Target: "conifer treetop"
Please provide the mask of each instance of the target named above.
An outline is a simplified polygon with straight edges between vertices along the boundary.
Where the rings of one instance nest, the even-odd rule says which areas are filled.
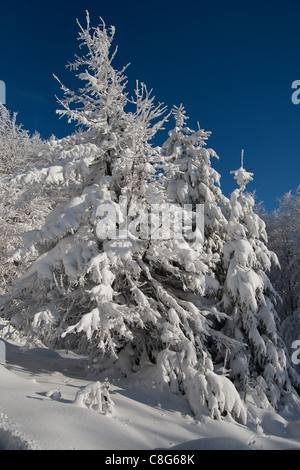
[[[180,106],[178,107],[174,105],[172,110],[172,114],[175,120],[176,126],[177,127],[181,129],[182,129],[185,123],[189,118],[190,117],[186,116],[186,111],[182,103]]]
[[[253,173],[250,172],[244,169],[244,150],[242,150],[241,159],[241,167],[237,170],[235,170],[231,171],[231,174],[234,174],[234,179],[236,179],[241,191],[244,191],[246,187],[249,182],[253,181]]]
[[[129,64],[119,71],[112,66],[113,61],[117,52],[117,46],[112,53],[111,48],[115,33],[115,28],[112,26],[108,29],[102,18],[99,26],[91,28],[89,13],[86,11],[86,28],[83,27],[77,19],[77,23],[80,29],[78,39],[80,42],[80,49],[84,47],[87,49],[87,53],[81,56],[75,55],[75,61],[67,63],[67,67],[72,71],[78,71],[77,78],[85,82],[84,86],[79,89],[77,93],[71,90],[67,87],[54,75],[60,84],[64,95],[63,99],[56,98],[58,102],[63,108],[56,111],[58,115],[67,117],[69,122],[75,121],[79,125],[104,131],[112,114],[117,114],[122,115],[122,111],[128,100],[127,94],[125,91],[127,84],[127,78],[124,73]],[[79,69],[84,70],[79,73]]]

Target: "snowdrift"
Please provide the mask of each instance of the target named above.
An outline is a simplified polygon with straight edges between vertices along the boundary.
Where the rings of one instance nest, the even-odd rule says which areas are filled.
[[[266,410],[253,408],[252,413],[256,415],[256,425],[247,426],[225,419],[215,420],[206,417],[199,419],[193,418],[184,397],[167,389],[158,389],[151,379],[151,369],[142,375],[118,379],[112,371],[105,371],[105,375],[94,377],[88,376],[86,371],[87,359],[64,351],[54,352],[44,348],[26,349],[16,341],[5,342],[6,348],[6,364],[0,365],[0,450],[7,450],[151,450],[166,449],[171,451],[180,450],[229,450],[300,449],[300,418],[289,405],[279,414]],[[78,396],[91,389],[97,391],[106,380],[112,385],[109,394],[111,406],[105,410],[98,406],[89,406],[78,400]]]

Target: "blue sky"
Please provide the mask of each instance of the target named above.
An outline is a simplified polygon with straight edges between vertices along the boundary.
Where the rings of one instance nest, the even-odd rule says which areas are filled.
[[[61,96],[60,87],[53,77],[54,73],[67,85],[74,85],[73,75],[65,66],[79,52],[77,18],[84,24],[85,10],[89,10],[92,25],[97,26],[100,15],[107,24],[116,26],[115,45],[120,46],[114,67],[118,68],[130,62],[130,66],[127,70],[129,92],[133,93],[136,79],[145,82],[159,101],[163,102],[169,107],[183,103],[190,118],[187,125],[196,129],[198,121],[201,127],[213,133],[207,145],[214,149],[221,158],[212,164],[220,173],[223,192],[228,196],[236,186],[230,171],[239,168],[241,149],[245,148],[245,168],[252,168],[256,178],[247,188],[256,191],[257,196],[269,211],[277,206],[277,199],[290,190],[294,190],[300,185],[300,106],[292,103],[292,82],[300,79],[300,0],[275,1],[165,0],[147,2],[123,0],[24,1],[16,0],[12,2],[0,2],[0,79],[6,83],[6,104],[9,109],[19,113],[19,121],[31,132],[37,130],[45,139],[52,134],[62,137],[71,133],[73,129],[55,114],[57,107],[55,95]],[[164,131],[157,136],[159,144],[167,137]]]

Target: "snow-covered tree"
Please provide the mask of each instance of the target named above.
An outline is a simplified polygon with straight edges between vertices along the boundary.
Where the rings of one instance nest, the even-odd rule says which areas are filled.
[[[277,269],[272,272],[272,282],[282,298],[282,303],[279,312],[283,319],[292,314],[300,307],[299,284],[299,277],[300,261],[299,257],[300,249],[300,240],[299,236],[300,230],[300,200],[299,190],[294,193],[290,191],[281,198],[279,202],[279,207],[273,213],[264,215],[268,234],[269,247],[277,254],[280,264],[280,269]]]
[[[204,252],[207,256],[207,260],[211,273],[221,280],[220,256],[226,235],[226,220],[222,210],[228,205],[228,200],[222,193],[220,185],[220,174],[211,166],[211,158],[219,158],[214,150],[206,147],[206,143],[211,133],[200,128],[199,123],[197,132],[186,126],[187,118],[185,108],[181,105],[172,109],[176,125],[169,133],[169,137],[163,145],[162,150],[170,166],[167,176],[167,196],[170,201],[181,206],[190,205],[195,213],[197,205],[202,205],[204,230],[202,239],[199,246],[194,248]]]
[[[271,273],[271,279],[282,300],[279,306],[278,312],[282,320],[280,331],[285,343],[290,357],[292,357],[294,352],[293,347],[294,341],[299,341],[300,309],[300,236],[300,195],[299,189],[295,192],[290,191],[281,198],[278,209],[271,213],[265,216],[270,249],[276,252],[280,263],[280,269],[274,269]],[[299,365],[295,364],[295,368],[300,371]]]
[[[246,398],[247,392],[252,394],[259,405],[263,406],[267,401],[275,408],[284,394],[292,393],[294,387],[299,387],[299,378],[292,367],[286,352],[286,348],[279,334],[278,316],[275,308],[278,296],[267,275],[273,262],[277,263],[277,256],[266,247],[267,239],[265,225],[263,221],[254,211],[255,202],[253,196],[245,191],[246,186],[252,179],[253,174],[247,171],[242,167],[233,172],[239,186],[231,195],[231,212],[227,227],[228,239],[224,247],[224,262],[227,269],[227,274],[224,288],[223,303],[224,310],[230,317],[222,331],[237,341],[236,345],[227,351],[227,366],[230,370],[230,377]]]
[[[18,175],[32,167],[40,165],[46,165],[51,162],[51,154],[48,141],[42,139],[37,132],[32,135],[24,129],[22,125],[17,123],[17,113],[11,114],[9,110],[0,103],[0,222],[1,226],[0,245],[0,289],[5,290],[7,285],[22,269],[18,262],[12,264],[9,259],[10,253],[19,246],[22,241],[22,235],[30,229],[40,227],[55,198],[50,197],[46,190],[41,191],[41,185],[29,186],[18,181]]]
[[[1,225],[0,248],[0,290],[3,292],[11,287],[12,281],[24,271],[28,265],[29,260],[22,259],[14,254],[22,247],[24,233],[42,226],[48,213],[57,202],[57,196],[44,187],[43,190],[37,185],[33,187],[26,187],[17,183],[8,176],[4,178],[0,178],[0,192],[1,196],[0,205],[0,221]]]
[[[25,251],[38,255],[26,273],[15,283],[14,288],[3,300],[6,318],[32,341],[41,341],[51,347],[67,348],[89,354],[92,367],[105,367],[110,360],[125,373],[132,372],[146,360],[156,364],[158,381],[176,388],[185,394],[194,413],[205,412],[216,418],[226,412],[245,421],[245,409],[237,393],[231,394],[233,387],[229,380],[216,374],[209,356],[204,347],[205,338],[210,336],[210,326],[206,318],[207,311],[193,302],[197,285],[185,286],[177,273],[178,290],[174,284],[173,273],[182,266],[168,261],[168,249],[156,236],[157,220],[154,229],[148,226],[149,215],[156,204],[165,203],[162,185],[157,182],[151,162],[159,157],[157,150],[151,146],[151,139],[163,125],[165,108],[160,104],[156,106],[145,85],[137,85],[134,98],[129,100],[125,91],[126,77],[113,68],[110,49],[114,34],[113,28],[108,31],[104,23],[91,30],[87,14],[87,29],[80,27],[80,39],[88,51],[87,56],[77,57],[71,68],[85,70],[77,76],[86,83],[76,94],[63,85],[64,98],[60,100],[62,115],[76,121],[83,129],[69,139],[68,147],[59,164],[51,166],[54,182],[78,183],[75,196],[57,207],[49,214],[43,227],[24,237],[24,250],[19,251],[19,256],[25,256]],[[36,178],[49,177],[49,172],[36,172]],[[178,257],[188,254],[178,246]],[[185,296],[187,286],[193,297]],[[29,172],[26,176],[34,180],[33,173]],[[124,109],[129,103],[130,111]]]
[[[157,359],[158,366],[158,382],[167,383],[175,391],[181,390],[185,395],[195,415],[204,413],[216,418],[225,413],[231,414],[243,421],[246,421],[246,411],[234,386],[225,376],[215,373],[209,344],[214,341],[227,344],[232,341],[213,327],[213,322],[225,316],[214,307],[222,286],[216,277],[225,234],[226,220],[221,209],[227,202],[221,191],[219,184],[220,175],[211,167],[210,156],[217,156],[213,150],[204,148],[210,133],[199,129],[195,132],[185,126],[186,114],[182,105],[173,109],[176,125],[169,133],[169,137],[162,147],[162,161],[158,163],[157,168],[162,167],[159,180],[165,189],[164,197],[166,210],[162,215],[161,226],[163,233],[168,232],[168,224],[173,223],[171,234],[157,246],[152,240],[145,258],[155,268],[151,273],[169,295],[164,294],[165,300],[172,305],[169,314],[171,325],[167,323],[169,340],[166,347],[159,352]]]
[[[77,330],[86,332],[86,348],[90,350],[96,349],[116,354],[117,345],[113,335],[131,337],[129,330],[123,323],[125,314],[130,315],[130,309],[118,305],[119,283],[126,285],[129,269],[117,266],[131,256],[129,252],[133,247],[133,241],[102,240],[97,234],[98,213],[108,206],[119,214],[119,197],[127,197],[127,186],[132,184],[131,175],[144,170],[146,146],[141,144],[149,130],[149,120],[162,114],[161,106],[155,107],[144,87],[136,94],[136,113],[126,113],[124,109],[129,100],[125,92],[126,80],[122,73],[115,70],[112,65],[111,45],[114,35],[114,28],[108,31],[104,23],[92,31],[87,14],[87,29],[80,28],[79,38],[89,51],[86,56],[78,57],[70,67],[76,70],[81,67],[85,70],[77,75],[85,83],[77,95],[61,84],[65,97],[59,101],[63,108],[59,112],[86,128],[61,144],[67,144],[60,162],[36,173],[36,177],[49,181],[49,175],[53,174],[53,183],[79,181],[77,194],[66,203],[58,206],[50,214],[41,230],[28,234],[24,241],[25,249],[21,250],[19,256],[36,250],[40,256],[18,284],[19,309],[22,314],[21,326],[27,331],[38,324],[39,336],[44,340],[58,338],[64,333]],[[27,176],[34,182],[34,172],[29,172]],[[41,288],[34,291],[32,287],[39,284]],[[115,295],[116,300],[111,307],[110,302]],[[75,336],[74,345],[80,343]],[[104,243],[108,243],[106,254]],[[131,270],[137,269],[135,263]],[[113,266],[115,274],[110,270]]]
[[[12,114],[4,105],[0,103],[0,175],[2,176],[11,174],[18,170],[21,170],[33,166],[49,164],[49,155],[46,148],[46,143],[36,131],[32,136],[27,130],[25,130],[22,125],[17,123],[17,113]]]

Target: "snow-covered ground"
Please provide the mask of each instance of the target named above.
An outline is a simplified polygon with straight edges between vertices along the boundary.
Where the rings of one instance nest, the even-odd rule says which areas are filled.
[[[142,376],[127,378],[117,378],[107,372],[96,377],[86,376],[86,359],[64,351],[54,352],[44,348],[24,349],[18,340],[6,340],[6,363],[0,366],[0,450],[28,449],[33,450],[151,450],[163,449],[174,450],[229,449],[239,450],[244,449],[300,449],[300,416],[287,409],[281,415],[265,410],[255,410],[260,418],[260,424],[248,427],[226,420],[218,421],[207,418],[195,419],[191,416],[183,396],[175,395],[166,390],[159,390],[151,380],[151,369]],[[112,384],[110,396],[114,403],[111,409],[105,413],[90,407],[78,406],[78,392],[86,389],[91,384],[96,388],[97,380],[102,384],[107,376]]]

